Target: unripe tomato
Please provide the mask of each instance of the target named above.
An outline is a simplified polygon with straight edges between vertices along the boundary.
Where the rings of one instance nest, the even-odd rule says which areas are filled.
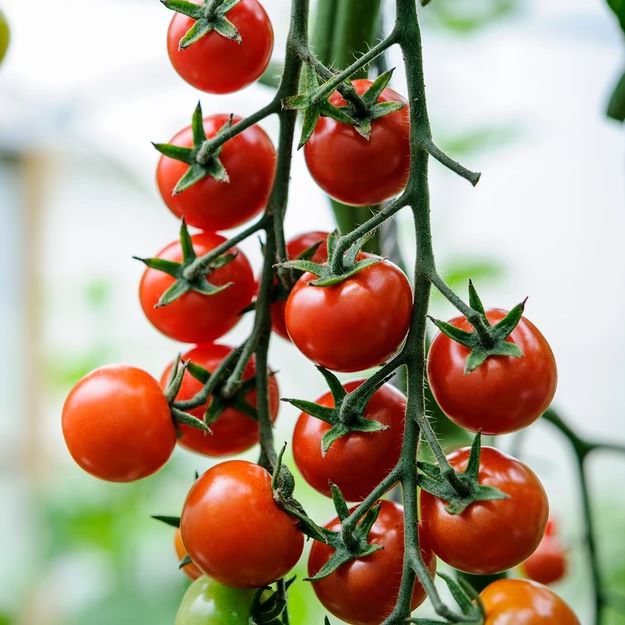
[[[181,77],[196,88],[206,92],[220,94],[234,92],[246,86],[259,78],[268,66],[273,48],[273,31],[270,20],[261,4],[255,0],[242,0],[226,13],[227,19],[236,27],[241,37],[240,43],[222,36],[214,30],[183,50],[178,44],[195,22],[190,18],[180,13],[175,14],[170,24],[167,37],[167,48],[172,64]],[[200,0],[191,0],[198,4]]]
[[[435,337],[428,354],[428,381],[437,402],[449,418],[463,428],[491,435],[510,433],[531,425],[549,406],[555,393],[557,382],[557,371],[555,359],[548,343],[541,333],[530,321],[523,317],[508,339],[516,344],[523,352],[522,357],[492,356],[473,371],[465,373],[464,368],[469,349],[441,333]],[[487,318],[493,325],[502,320],[508,312],[498,309],[487,311]],[[466,331],[473,331],[472,327],[464,317],[453,318],[449,323]]]
[[[515,579],[503,579],[494,582],[487,587],[480,595],[485,611],[486,617],[484,625],[580,625],[580,621],[571,609],[561,598],[548,588],[532,581]]]
[[[201,343],[211,341],[223,335],[238,323],[241,317],[241,311],[251,302],[255,292],[256,286],[252,268],[246,256],[235,247],[228,252],[236,255],[233,261],[209,273],[208,280],[216,286],[232,283],[228,288],[214,295],[207,295],[192,291],[188,292],[175,301],[165,306],[155,307],[161,296],[174,283],[174,278],[167,273],[148,267],[143,274],[139,288],[139,295],[142,308],[149,321],[164,334],[177,341],[191,343]],[[197,256],[202,256],[225,241],[224,237],[214,233],[205,232],[192,236],[192,244]],[[178,262],[182,261],[182,249],[179,241],[173,241],[155,256],[162,259]]]
[[[409,327],[412,308],[412,290],[408,278],[398,267],[389,261],[384,260],[367,267],[336,285],[320,287],[309,284],[317,277],[307,272],[297,281],[287,301],[285,316],[288,333],[295,346],[308,358],[317,364],[336,371],[347,372],[359,371],[379,365],[395,353],[405,338]]]
[[[338,618],[352,625],[379,625],[392,611],[396,603],[401,581],[404,550],[404,516],[402,506],[390,501],[382,501],[379,515],[369,534],[369,543],[383,547],[371,555],[345,563],[328,576],[312,583],[314,591],[324,607]],[[333,554],[333,549],[326,544],[314,541],[308,563],[308,572],[311,577],[320,570]],[[436,559],[425,538],[420,531],[420,542],[421,554],[432,577],[436,569]],[[411,605],[413,611],[426,599],[426,592],[417,580],[414,588]],[[340,530],[340,520],[336,518],[327,524],[325,528],[335,531]]]
[[[400,457],[406,408],[406,398],[399,390],[387,383],[375,392],[369,401],[362,416],[366,419],[377,421],[387,426],[387,429],[374,432],[352,432],[334,442],[326,454],[322,455],[321,444],[322,437],[331,427],[328,423],[302,412],[296,424],[293,437],[293,452],[296,464],[307,482],[317,490],[327,496],[331,496],[330,481],[339,487],[347,501],[357,501],[365,498],[382,479],[393,469]],[[327,393],[315,402],[321,406],[334,407],[333,394]],[[345,388],[349,393],[362,384],[363,380],[346,383]]]
[[[522,572],[529,578],[539,583],[548,585],[556,582],[562,579],[566,575],[567,563],[566,552],[558,537],[554,522],[550,519],[546,529],[545,534],[535,552],[526,560],[522,563],[521,568]]]
[[[207,176],[180,193],[174,194],[175,186],[189,168],[188,164],[165,156],[160,157],[156,170],[157,183],[164,202],[175,215],[186,220],[189,225],[208,231],[225,230],[241,225],[262,211],[266,206],[275,175],[276,155],[274,147],[269,137],[260,126],[254,125],[226,142],[219,153],[219,157],[228,174],[229,182],[223,182]],[[216,114],[204,118],[204,128],[208,139],[213,138],[230,119],[230,115]],[[177,133],[168,143],[183,147],[193,147],[192,130],[190,126]],[[241,120],[235,116],[232,121],[236,124]]]
[[[231,588],[220,584],[216,581],[204,576],[202,576],[189,586],[180,605],[176,616],[175,625],[247,625],[254,593],[249,590]]]
[[[184,546],[180,530],[177,528],[174,534],[174,548],[179,561],[180,563],[187,555],[186,549]],[[184,566],[182,570],[190,579],[194,580],[202,576],[202,573],[194,563],[191,563]]]
[[[304,148],[307,166],[312,176],[320,187],[333,198],[346,204],[362,206],[381,203],[402,192],[408,180],[410,161],[410,134],[409,108],[403,97],[391,89],[386,87],[377,102],[397,101],[406,104],[403,108],[373,121],[370,139],[363,138],[353,127],[324,116],[319,119],[313,133]],[[357,93],[362,95],[373,82],[364,78],[352,81]],[[338,92],[334,92],[328,100],[336,106],[345,105],[345,100]]]
[[[2,62],[5,56],[9,46],[10,38],[10,32],[9,28],[8,23],[1,10],[0,11],[0,63]]]
[[[257,443],[259,439],[259,424],[255,419],[234,407],[226,407],[215,422],[210,424],[211,434],[199,429],[183,424],[179,426],[181,434],[177,441],[179,445],[189,450],[212,457],[218,457],[242,453]],[[215,371],[221,363],[232,351],[232,347],[216,344],[206,343],[192,349],[182,356],[183,360],[192,362],[211,372]],[[183,380],[177,399],[181,401],[190,399],[201,390],[202,384],[187,371],[184,375]],[[279,410],[280,399],[276,375],[271,375],[268,380],[270,413],[273,422],[276,418]],[[257,374],[253,357],[244,369],[243,380],[249,380]],[[252,389],[245,394],[246,402],[252,407],[256,408],[256,390]],[[203,420],[208,403],[189,411],[194,416]],[[166,388],[170,377],[172,367],[170,363],[161,377],[161,387]]]
[[[267,585],[284,576],[293,568],[302,553],[304,540],[302,533],[297,528],[297,521],[281,509],[274,501],[270,474],[263,468],[250,462],[233,460],[221,463],[211,468],[194,483],[188,495],[182,511],[181,530],[184,543],[190,556],[203,572],[220,582],[236,588],[257,588]]]
[[[150,475],[162,467],[170,457],[176,441],[176,435],[168,403],[157,381],[143,370],[125,365],[109,365],[95,370],[84,377],[73,387],[63,406],[62,419],[63,434],[68,448],[73,458],[84,470],[101,479],[117,482],[133,481]]]
[[[287,242],[287,253],[290,260],[296,259],[307,249],[320,242],[322,242],[311,259],[313,262],[322,263],[326,262],[327,258],[327,247],[326,242],[329,233],[321,231],[314,231],[301,234]],[[286,299],[274,302],[271,306],[272,328],[274,332],[286,340],[290,341],[286,327],[285,317]]]
[[[496,487],[508,496],[506,499],[479,501],[470,505],[460,514],[452,514],[446,511],[446,502],[422,490],[420,500],[422,524],[434,552],[446,563],[463,572],[484,575],[499,573],[520,564],[536,549],[544,533],[548,518],[549,508],[546,494],[536,475],[526,465],[496,449],[489,447],[482,447],[478,480],[481,484]],[[458,473],[466,470],[470,454],[470,448],[462,448],[447,456],[451,465]]]

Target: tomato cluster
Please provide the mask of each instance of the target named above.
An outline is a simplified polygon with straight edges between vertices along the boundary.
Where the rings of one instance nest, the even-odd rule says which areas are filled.
[[[258,291],[251,263],[218,232],[242,225],[266,209],[276,173],[276,153],[270,137],[256,124],[235,132],[242,119],[221,113],[202,118],[199,107],[196,119],[161,149],[156,181],[166,206],[182,221],[181,236],[148,260],[139,288],[139,301],[150,324],[169,338],[190,345],[183,355],[165,368],[159,383],[143,370],[121,365],[103,367],[87,375],[71,391],[62,410],[63,432],[71,455],[88,473],[113,482],[144,478],[165,465],[175,446],[215,459],[245,452],[259,442],[258,404],[265,401],[271,422],[278,416],[279,392],[276,376],[269,371],[266,397],[257,397],[257,360],[217,341],[236,325]],[[340,536],[348,505],[366,499],[384,479],[391,489],[402,459],[405,426],[409,419],[406,396],[385,379],[372,387],[350,417],[348,401],[368,386],[363,378],[342,384],[328,371],[357,372],[384,364],[402,351],[413,317],[413,288],[402,270],[389,261],[354,249],[347,267],[335,262],[332,234],[314,230],[286,242],[291,282],[274,273],[270,305],[273,332],[289,341],[324,373],[332,390],[313,402],[293,400],[302,410],[294,429],[292,449],[297,467],[308,484],[327,497],[334,497],[339,516],[318,531],[324,536]],[[302,519],[288,510],[276,485],[280,476],[248,461],[225,459],[197,478],[187,496],[173,541],[184,572],[195,581],[181,605],[178,623],[247,622],[250,590],[264,587],[287,575],[301,557],[304,544]],[[472,488],[496,489],[501,497],[473,500],[457,511],[440,495],[422,486],[419,496],[421,521],[414,535],[426,570],[434,576],[437,557],[460,571],[476,574],[500,573],[522,563],[528,577],[549,583],[563,574],[557,567],[550,531],[543,540],[549,512],[547,497],[536,475],[523,463],[491,447],[483,447]],[[543,335],[522,317],[504,339],[518,347],[520,355],[488,355],[475,370],[465,370],[471,349],[442,333],[433,340],[426,363],[429,383],[439,407],[457,424],[473,432],[502,435],[527,426],[541,415],[554,397],[557,375],[554,357]],[[391,111],[374,117],[368,132],[329,116],[320,116],[304,148],[312,177],[326,193],[344,203],[365,206],[383,202],[403,193],[410,168],[409,109],[402,95],[382,87],[374,100]],[[255,81],[266,69],[274,43],[271,24],[258,0],[195,5],[217,7],[210,17],[184,2],[186,14],[175,13],[168,32],[168,52],[175,70],[192,85],[209,93],[228,93]],[[393,611],[400,590],[406,543],[403,507],[382,498],[368,530],[366,541],[371,550],[319,575],[339,548],[315,538],[307,565],[316,595],[329,612],[352,625],[378,625]],[[577,623],[569,608],[550,591],[530,582],[511,580],[494,583],[481,594],[488,625],[508,624],[510,610],[520,610],[531,622],[540,602],[542,623]],[[446,458],[456,475],[468,479],[473,456],[470,449],[459,449]],[[491,327],[507,319],[505,310],[484,312],[484,323]],[[364,97],[376,86],[370,80],[355,80],[354,92]],[[418,580],[410,603],[414,610],[427,596]],[[348,107],[347,99],[337,92],[328,98],[332,107]],[[469,334],[473,326],[463,317],[449,323]],[[221,382],[236,371],[234,390]],[[199,230],[190,236],[187,225]]]

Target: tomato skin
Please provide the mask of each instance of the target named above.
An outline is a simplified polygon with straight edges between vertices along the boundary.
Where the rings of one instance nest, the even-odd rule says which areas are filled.
[[[554,583],[560,580],[565,576],[567,569],[567,561],[566,552],[558,537],[554,521],[550,519],[543,537],[535,552],[526,560],[521,564],[521,570],[528,578],[539,583],[547,585]]]
[[[406,409],[406,398],[399,390],[389,384],[385,384],[373,394],[364,412],[364,418],[378,421],[388,426],[388,429],[376,432],[352,432],[333,443],[324,457],[321,451],[322,436],[331,428],[329,424],[305,413],[301,413],[296,424],[293,437],[293,452],[296,464],[307,482],[324,495],[331,496],[329,482],[337,484],[347,501],[358,501],[364,499],[395,465],[400,457]],[[326,407],[334,407],[332,393],[327,393],[315,402]],[[348,382],[344,388],[349,392],[360,386],[365,380]]]
[[[404,519],[403,508],[394,502],[383,500],[378,518],[369,535],[369,542],[384,547],[372,555],[346,563],[328,576],[312,583],[316,595],[325,608],[338,618],[352,625],[378,625],[392,612],[397,599],[402,573],[404,538]],[[308,563],[308,573],[311,577],[326,563],[333,553],[333,549],[325,544],[315,541],[311,550]],[[436,559],[425,538],[421,541],[421,553],[428,568],[433,577],[436,569]],[[427,594],[417,580],[413,593],[411,606],[413,610],[425,600]],[[336,517],[324,527],[334,531],[340,528],[340,521]]]
[[[208,93],[221,94],[234,92],[250,84],[259,78],[268,66],[272,53],[274,40],[272,25],[262,5],[256,0],[242,0],[226,14],[227,19],[235,25],[242,38],[241,44],[226,38],[213,31],[185,49],[179,49],[179,41],[194,24],[194,20],[180,13],[174,14],[169,27],[167,37],[168,54],[173,66],[182,78],[196,88]]]
[[[384,260],[365,268],[353,276],[334,286],[319,287],[308,284],[317,277],[307,272],[297,282],[287,300],[285,315],[286,325],[291,340],[304,355],[315,363],[329,369],[344,372],[360,371],[379,365],[395,353],[403,341],[409,328],[412,308],[412,291],[409,280],[401,270],[391,262]]]
[[[301,234],[291,240],[287,244],[287,254],[289,259],[295,259],[306,250],[322,240],[321,244],[311,259],[313,261],[319,263],[323,263],[327,261],[327,247],[326,243],[329,233],[321,231],[314,231]],[[286,340],[290,341],[286,327],[285,317],[286,299],[274,302],[271,304],[272,328],[274,332]]]
[[[65,440],[70,453],[79,466],[92,475],[101,479],[116,482],[129,482],[151,475],[163,466],[172,454],[176,439],[175,430],[168,403],[157,381],[143,370],[125,365],[109,365],[97,369],[82,378],[71,390],[64,404],[62,414],[62,427]]]
[[[519,461],[492,447],[482,447],[479,475],[479,483],[496,487],[508,495],[508,499],[474,502],[461,515],[452,515],[445,510],[445,502],[421,490],[420,501],[422,523],[434,552],[446,563],[463,572],[484,575],[499,573],[520,564],[536,549],[544,533],[548,518],[549,508],[547,497],[541,483],[531,469]],[[462,448],[449,455],[448,459],[454,470],[462,472],[466,469],[470,452],[470,448]]]
[[[528,426],[543,414],[552,401],[557,385],[557,367],[551,348],[539,330],[526,317],[522,319],[509,338],[520,347],[524,355],[518,358],[493,356],[473,371],[465,375],[464,368],[469,349],[442,334],[437,335],[432,343],[428,356],[428,379],[435,398],[441,408],[450,419],[463,428],[473,431],[481,430],[484,434],[495,435],[513,432]],[[487,317],[493,325],[505,317],[506,311],[497,309],[487,311]],[[451,320],[451,324],[467,331],[474,331],[464,317],[458,317]]]
[[[398,101],[406,104],[402,109],[373,121],[372,129],[369,141],[360,136],[353,127],[339,122],[329,117],[321,117],[304,149],[307,166],[316,183],[333,198],[349,205],[364,206],[383,202],[401,193],[408,180],[410,161],[409,134],[410,130],[409,111],[405,98],[389,88],[385,88],[377,102]],[[352,82],[358,94],[363,94],[373,81],[359,78]],[[336,91],[329,99],[332,104],[339,106],[345,103],[341,95]]]
[[[173,191],[180,179],[188,169],[188,164],[162,155],[158,162],[156,173],[157,184],[163,200],[170,210],[179,218],[184,218],[189,225],[208,231],[226,230],[243,224],[261,212],[266,206],[275,175],[276,159],[275,149],[269,137],[260,126],[254,125],[226,142],[223,146],[219,156],[229,176],[229,182],[221,182],[207,176],[182,192],[174,195]],[[231,117],[224,113],[204,117],[204,128],[208,139],[212,138]],[[192,132],[190,125],[177,133],[168,143],[184,147],[193,147]],[[233,117],[233,123],[238,123],[241,118]]]
[[[139,295],[142,308],[149,321],[165,335],[177,341],[191,343],[201,343],[211,341],[223,335],[238,323],[241,311],[252,301],[256,288],[252,267],[244,254],[235,248],[228,253],[236,253],[236,258],[226,265],[211,272],[207,279],[216,286],[232,282],[230,287],[219,293],[209,296],[195,292],[189,292],[170,304],[155,309],[155,306],[164,292],[173,284],[174,278],[164,272],[149,268],[144,271],[139,288]],[[192,236],[193,247],[198,257],[203,255],[225,241],[225,238],[217,234],[205,232]],[[182,260],[182,251],[179,241],[174,241],[157,253],[156,257],[178,262]]]
[[[180,530],[177,527],[174,534],[174,548],[179,562],[181,562],[187,555],[186,549],[183,543]],[[195,580],[202,576],[203,574],[195,564],[191,563],[183,567],[182,570],[190,579]]]
[[[247,625],[254,593],[250,590],[236,589],[224,586],[206,576],[202,576],[189,586],[184,596],[176,616],[175,625]]]
[[[569,606],[556,594],[548,588],[532,581],[515,579],[503,579],[492,582],[480,595],[486,614],[485,625],[580,625],[580,622]]]
[[[258,588],[277,580],[293,568],[302,553],[304,540],[296,525],[296,520],[278,507],[273,498],[270,474],[260,466],[246,461],[230,460],[214,466],[196,481],[188,494],[181,517],[181,530],[184,543],[190,556],[200,569],[221,583],[237,588]]]
[[[242,453],[259,442],[259,424],[253,418],[232,407],[227,407],[211,426],[212,435],[182,423],[179,427],[181,434],[177,442],[183,448],[211,457],[219,457]],[[211,372],[217,369],[221,362],[232,352],[232,348],[224,345],[205,343],[194,348],[183,355],[182,359],[199,365]],[[190,399],[202,389],[202,384],[186,371],[177,399],[181,401]],[[279,390],[275,375],[271,375],[268,380],[270,411],[272,422],[276,420],[280,403]],[[243,381],[255,377],[256,371],[254,360],[250,360],[244,370]],[[161,377],[161,385],[164,389],[168,383],[172,367],[170,363]],[[203,419],[207,404],[203,405],[190,411],[193,416]],[[246,395],[247,402],[252,406],[256,407],[256,392],[253,388]]]

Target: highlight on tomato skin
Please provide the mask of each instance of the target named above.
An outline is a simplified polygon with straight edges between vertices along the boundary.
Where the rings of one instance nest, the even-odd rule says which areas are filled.
[[[480,501],[471,504],[460,514],[451,514],[446,509],[446,503],[424,490],[420,491],[420,506],[423,529],[432,548],[439,558],[451,566],[466,573],[488,575],[503,572],[518,565],[534,552],[543,536],[549,515],[549,506],[546,493],[538,478],[527,465],[495,448],[482,446],[479,473],[479,483],[497,488],[507,495],[506,499]],[[470,448],[462,448],[447,456],[450,465],[458,472],[465,472],[470,454]]]
[[[258,79],[263,73],[270,62],[274,41],[273,29],[269,18],[261,3],[256,0],[242,0],[226,13],[226,17],[236,28],[240,36],[240,41],[231,40],[214,31],[210,32],[186,48],[180,48],[180,41],[194,24],[194,20],[180,13],[176,13],[171,20],[167,35],[167,47],[170,60],[174,68],[184,80],[201,91],[216,94],[232,93],[245,87]],[[191,0],[198,4],[198,0]]]
[[[257,420],[233,406],[227,406],[220,414],[215,422],[210,424],[211,433],[183,424],[178,424],[180,435],[177,441],[178,445],[188,450],[210,457],[221,457],[242,453],[257,444],[259,440],[259,425]],[[222,344],[204,343],[193,348],[182,355],[182,360],[194,363],[202,367],[210,373],[215,371],[226,357],[232,353],[233,348]],[[186,370],[176,400],[181,401],[192,399],[204,386]],[[277,417],[280,405],[280,397],[277,376],[272,374],[268,378],[270,416],[273,423]],[[253,356],[243,371],[242,381],[251,380],[256,374],[255,360]],[[253,410],[256,406],[256,391],[254,387],[246,392],[243,399]],[[188,412],[197,418],[203,420],[207,409],[212,400]],[[170,379],[173,363],[170,363],[161,376],[161,386],[165,389]]]
[[[538,419],[550,405],[555,393],[557,384],[557,367],[553,353],[545,337],[527,318],[523,317],[508,339],[516,344],[524,354],[520,357],[492,356],[470,373],[465,373],[465,363],[470,349],[439,332],[432,342],[427,359],[427,373],[430,387],[438,404],[446,415],[456,424],[470,431],[491,435],[507,434],[525,428]],[[507,311],[499,309],[491,309],[486,312],[489,322],[493,325],[504,318]],[[464,317],[457,317],[449,323],[471,333],[474,329]]]
[[[158,382],[149,374],[141,369],[127,365],[107,365],[99,368],[84,376],[71,390],[65,401],[62,412],[62,430],[69,452],[80,467],[92,475],[104,480],[116,482],[128,482],[144,478],[158,471],[169,459],[175,446],[176,436],[168,402]]]

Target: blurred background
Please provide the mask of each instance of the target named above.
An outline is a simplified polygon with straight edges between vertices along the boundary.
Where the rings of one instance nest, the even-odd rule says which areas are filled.
[[[194,473],[210,467],[210,460],[179,450],[161,473],[131,486],[101,483],[76,468],[65,449],[60,429],[60,409],[67,390],[83,373],[106,362],[125,361],[145,368],[157,377],[180,348],[145,323],[135,294],[142,268],[130,256],[149,256],[176,237],[178,224],[158,198],[153,179],[157,156],[149,141],[164,141],[187,123],[200,94],[179,80],[166,57],[165,33],[171,14],[155,0],[0,0],[12,31],[11,47],[0,71],[0,267],[0,553],[0,625],[170,625],[187,582],[177,570],[170,529],[149,519],[149,514],[178,514]],[[625,442],[625,288],[625,141],[622,127],[604,116],[606,102],[623,66],[625,48],[617,23],[603,2],[583,0],[437,0],[422,12],[428,93],[435,140],[466,165],[485,173],[476,189],[433,163],[432,192],[435,245],[442,273],[459,289],[471,275],[489,304],[508,307],[529,295],[527,314],[549,339],[558,359],[560,380],[556,403],[569,422],[586,435]],[[571,573],[557,588],[586,622],[590,599],[577,489],[569,448],[548,424],[537,423],[525,439],[525,457],[544,482],[571,556]],[[592,495],[597,517],[601,562],[612,588],[625,596],[625,501],[622,496],[625,457],[602,455],[592,463]],[[309,179],[300,153],[296,159],[286,233],[332,228],[332,215],[322,194]],[[323,381],[289,344],[276,338],[270,355],[284,395],[313,399],[323,391]],[[204,112],[250,113],[272,97],[269,88],[257,84],[231,96],[201,96]],[[293,623],[321,623],[320,612],[304,582],[294,585]],[[287,26],[289,2],[264,0],[276,33],[275,60],[279,62]],[[318,521],[332,516],[329,504],[299,484],[300,499]],[[399,242],[410,260],[412,244],[410,215],[401,213],[398,222]],[[297,413],[283,404],[277,440],[288,440]],[[233,344],[245,337],[249,318],[224,339]],[[255,239],[242,247],[257,264],[261,258]],[[433,301],[438,317],[452,313],[441,300]],[[606,623],[625,624],[625,617],[612,613]],[[400,68],[393,85],[403,92]],[[275,121],[263,124],[275,136]]]

